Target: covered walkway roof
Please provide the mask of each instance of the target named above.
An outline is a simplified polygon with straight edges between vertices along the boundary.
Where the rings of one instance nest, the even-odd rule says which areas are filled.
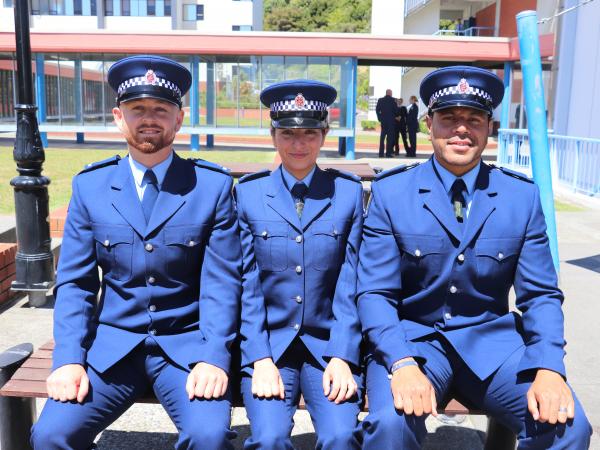
[[[44,53],[103,53],[134,54],[138,53],[258,56],[274,55],[281,56],[313,56],[356,57],[359,65],[428,66],[437,66],[455,64],[469,64],[492,68],[502,68],[505,61],[519,61],[519,47],[517,38],[428,36],[424,35],[381,36],[367,34],[313,33],[279,33],[265,32],[214,34],[200,34],[187,31],[171,31],[167,33],[135,33],[95,31],[85,33],[31,32],[31,52]],[[540,37],[540,47],[542,58],[547,59],[553,56],[554,46],[554,34]],[[0,31],[0,52],[15,52],[14,33]]]

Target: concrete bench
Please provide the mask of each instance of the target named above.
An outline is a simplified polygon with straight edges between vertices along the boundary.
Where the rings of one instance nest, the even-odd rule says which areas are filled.
[[[20,399],[20,403],[8,408],[0,405],[0,417],[4,426],[3,432],[10,434],[10,442],[2,441],[2,448],[29,448],[18,445],[28,442],[29,430],[35,419],[35,398],[47,398],[46,385],[46,378],[50,375],[52,362],[53,341],[49,341],[32,354],[20,349],[16,351],[17,355],[22,354],[21,365],[14,370],[10,377],[0,378],[0,387],[5,380],[7,382],[0,388],[0,403],[8,398]],[[514,450],[516,439],[513,433],[492,419],[489,419],[484,450]],[[437,408],[440,414],[453,415],[485,415],[483,411],[470,407],[467,403],[456,398],[450,398]],[[140,403],[157,403],[157,399],[151,393],[137,400]],[[244,407],[239,397],[233,401],[233,407]],[[24,344],[9,350],[15,352],[15,348],[32,348],[30,344]],[[368,411],[368,399],[364,400],[363,411]],[[299,403],[299,409],[306,409],[302,397]],[[6,429],[11,426],[10,431]]]

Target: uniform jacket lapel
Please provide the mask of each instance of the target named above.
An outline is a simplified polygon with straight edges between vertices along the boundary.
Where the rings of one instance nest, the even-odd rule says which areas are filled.
[[[195,171],[193,165],[187,163],[174,153],[172,162],[167,171],[164,179],[154,208],[145,229],[145,236],[149,235],[177,212],[185,203],[185,199],[184,195],[187,187],[190,183],[195,181]]]
[[[423,200],[424,207],[431,212],[442,226],[458,241],[461,241],[462,233],[458,223],[453,213],[449,198],[444,188],[443,184],[435,172],[431,158],[424,166],[419,185],[419,193]]]
[[[461,251],[470,243],[477,234],[487,219],[494,210],[496,206],[497,190],[494,185],[490,167],[485,164],[481,163],[480,170],[475,185],[475,190],[468,218],[466,222],[464,235],[461,241]]]
[[[333,179],[317,166],[308,191],[302,216],[302,223],[304,230],[331,204],[331,200],[334,190],[334,186]]]
[[[281,171],[281,166],[270,174],[270,185],[267,191],[267,205],[285,220],[299,231],[303,230],[302,229],[291,195],[283,180]]]
[[[124,219],[139,235],[144,236],[146,227],[146,222],[138,195],[135,186],[128,159],[128,157],[120,160],[118,164],[118,168],[114,175],[111,185],[111,200],[114,207]]]

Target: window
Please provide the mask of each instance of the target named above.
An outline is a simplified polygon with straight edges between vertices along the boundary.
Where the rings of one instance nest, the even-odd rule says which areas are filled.
[[[240,26],[238,25],[233,25],[232,27],[232,31],[240,31]]]
[[[183,4],[183,21],[197,21],[204,20],[204,5],[188,4]]]
[[[196,5],[190,4],[184,4],[183,7],[183,20],[186,21],[195,21],[196,19]]]
[[[130,0],[121,0],[121,16],[130,16],[131,14],[131,7]]]
[[[4,0],[3,3],[4,7],[9,8],[9,7],[13,7],[13,0]]]
[[[73,5],[73,7],[74,15],[82,15],[82,0],[74,0]]]
[[[147,15],[150,16],[155,16],[156,14],[156,4],[155,0],[148,0],[147,3]]]

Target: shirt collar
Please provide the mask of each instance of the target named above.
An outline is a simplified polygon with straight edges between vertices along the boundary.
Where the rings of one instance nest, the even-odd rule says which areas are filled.
[[[171,151],[166,159],[160,163],[151,168],[156,176],[159,188],[162,185],[167,171],[173,159],[173,152]],[[143,178],[145,173],[148,168],[139,162],[134,159],[130,154],[129,156],[129,161],[133,176],[135,182],[138,187],[142,187]]]
[[[310,183],[316,169],[316,164],[312,169],[302,180],[298,180],[292,175],[288,172],[282,164],[281,167],[284,180],[289,190],[298,182],[302,182],[308,187],[310,187]]]
[[[460,177],[458,177],[454,174],[449,171],[445,168],[438,162],[434,155],[433,159],[433,163],[446,192],[449,193],[451,189],[454,182],[457,178],[461,178],[465,183],[467,190],[467,194],[471,195],[473,194],[477,177],[480,170],[480,164],[478,164],[471,170]]]

